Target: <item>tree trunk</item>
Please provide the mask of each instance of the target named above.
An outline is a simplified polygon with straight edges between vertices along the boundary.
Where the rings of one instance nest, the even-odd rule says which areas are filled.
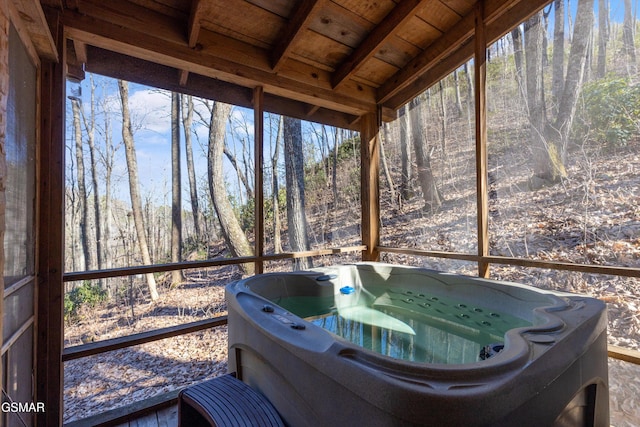
[[[632,4],[632,0],[624,0],[624,9],[623,32],[623,51],[627,58],[627,67],[629,76],[636,76],[637,70],[637,61],[634,42],[634,28],[635,21],[633,15]]]
[[[112,217],[111,213],[112,207],[111,181],[114,167],[114,155],[116,150],[113,146],[111,131],[111,122],[109,112],[106,105],[104,110],[105,140],[105,150],[103,159],[105,167],[105,194],[104,217],[104,233],[103,238],[105,243],[104,248],[104,254],[105,268],[111,268],[112,264],[111,249],[110,243],[112,226]],[[108,292],[111,293],[111,288]]]
[[[540,182],[553,181],[557,175],[553,164],[559,160],[559,156],[553,151],[553,147],[547,144],[546,135],[546,129],[547,123],[545,109],[543,86],[542,48],[543,44],[542,12],[538,12],[529,19],[525,24],[526,85],[527,93],[527,107],[529,118],[530,146],[533,154],[534,168],[534,176],[531,182],[531,188],[537,188],[541,186]]]
[[[442,200],[436,185],[430,163],[430,156],[427,149],[427,143],[422,126],[422,114],[420,114],[421,104],[417,97],[410,102],[409,119],[411,127],[411,137],[415,153],[419,184],[422,190],[424,201],[423,212],[428,213],[435,211],[441,206]]]
[[[129,184],[133,218],[142,259],[145,265],[151,265],[151,260],[145,232],[141,199],[139,188],[139,183],[137,163],[132,127],[128,103],[128,83],[119,79],[118,83],[122,106],[122,136],[125,147],[125,151],[127,166],[129,177]],[[152,273],[145,274],[151,298],[154,301],[159,298],[155,279]]]
[[[193,112],[194,108],[193,99],[191,95],[183,95],[182,119],[185,139],[186,163],[189,183],[191,207],[194,224],[194,228],[196,236],[196,241],[201,242],[203,238],[200,218],[201,218],[199,206],[197,186],[193,156],[192,137]]]
[[[560,164],[555,167],[555,172],[562,177],[567,176],[564,167],[568,141],[577,105],[578,97],[583,82],[589,49],[591,43],[594,23],[594,0],[579,0],[577,7],[573,38],[568,61],[566,77],[557,116],[550,134],[554,145],[559,157]]]
[[[285,156],[287,193],[287,216],[289,239],[292,250],[296,252],[309,250],[309,246],[307,234],[307,224],[305,212],[304,164],[301,125],[301,120],[288,117],[284,117],[283,129]],[[294,270],[308,269],[312,266],[309,258],[294,258]]]
[[[104,252],[103,229],[102,209],[100,201],[100,195],[96,155],[95,140],[95,130],[96,126],[95,109],[95,87],[93,81],[93,75],[90,75],[91,95],[91,112],[89,121],[87,122],[86,116],[82,114],[87,134],[87,139],[89,150],[91,170],[91,175],[93,191],[94,216],[95,226],[97,268],[100,270],[104,268]],[[102,288],[105,288],[105,283],[103,279],[99,279],[99,283]]]
[[[523,52],[522,33],[519,25],[511,31],[511,33],[514,49],[514,55],[516,78],[520,94],[523,100],[526,100],[526,82],[524,76],[524,57]]]
[[[609,0],[598,0],[598,50],[596,76],[598,78],[603,78],[606,73],[606,66],[607,46],[609,39],[610,32],[609,23]]]
[[[273,155],[271,160],[272,172],[272,190],[273,224],[274,253],[282,253],[280,214],[279,203],[278,163],[280,152],[280,147],[282,136],[282,131],[283,117],[279,115],[278,122],[278,128],[275,141],[275,145]]]
[[[399,112],[399,116],[398,120],[400,128],[399,132],[400,138],[401,162],[401,179],[399,191],[401,199],[404,201],[409,200],[411,197],[410,185],[412,176],[411,175],[411,155],[409,135],[409,129],[410,125],[408,111],[409,106],[405,105]]]
[[[171,153],[172,173],[172,212],[171,253],[171,261],[175,263],[180,262],[182,257],[182,224],[181,215],[182,211],[181,200],[181,170],[180,147],[180,113],[181,95],[172,91],[171,98],[171,113],[172,135]],[[172,286],[183,282],[184,278],[182,270],[173,270],[171,276]]]
[[[78,202],[80,213],[80,239],[84,261],[84,268],[86,272],[92,269],[93,261],[91,254],[92,253],[89,240],[89,211],[87,203],[86,179],[85,174],[83,148],[81,122],[80,120],[81,112],[80,100],[76,99],[72,99],[72,106],[74,130],[75,150],[77,166]]]
[[[231,105],[216,101],[211,109],[208,143],[208,180],[211,197],[221,228],[222,234],[229,249],[234,257],[253,256],[253,250],[233,211],[224,181],[223,160],[225,142],[226,126],[231,110]],[[253,275],[255,271],[254,263],[241,264],[242,272],[247,275]]]
[[[384,123],[383,128],[382,137],[380,140],[380,149],[381,161],[383,168],[384,175],[389,189],[390,195],[391,203],[397,206],[398,202],[396,196],[395,189],[393,181],[388,164],[386,153],[383,145],[389,141],[390,128],[389,123]]]
[[[565,36],[564,27],[565,19],[564,4],[564,0],[554,0],[554,39],[552,59],[552,99],[554,112],[558,112],[558,104],[563,91],[564,79],[564,56],[565,52],[564,43]]]
[[[458,69],[455,69],[453,75],[454,80],[455,98],[456,117],[461,117],[462,113],[462,106],[460,90],[459,75]]]

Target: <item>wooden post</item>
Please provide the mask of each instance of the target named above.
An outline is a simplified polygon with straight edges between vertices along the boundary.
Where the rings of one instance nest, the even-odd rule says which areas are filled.
[[[256,265],[255,274],[263,274],[264,266],[262,258],[264,254],[264,216],[263,171],[263,149],[264,133],[263,129],[264,113],[263,102],[264,96],[263,87],[259,86],[254,89],[253,96],[254,120],[254,141],[255,183],[254,195],[255,199],[254,207],[255,213],[254,227],[255,243],[255,254],[258,258]]]
[[[474,75],[475,81],[476,151],[477,208],[478,234],[478,254],[480,258],[478,265],[478,275],[485,278],[489,276],[489,263],[482,258],[489,255],[488,221],[487,165],[487,148],[486,103],[486,35],[484,19],[484,0],[479,0],[476,5],[475,28],[475,71]]]
[[[5,222],[5,211],[6,205],[5,200],[7,172],[6,167],[5,141],[7,125],[6,120],[8,92],[9,92],[9,57],[9,29],[10,25],[9,18],[8,2],[4,1],[0,1],[0,70],[3,70],[0,74],[0,180],[0,225],[0,239],[4,242]],[[3,330],[4,306],[4,274],[0,279],[0,330]],[[5,258],[4,249],[4,244],[0,248],[0,268],[4,271]],[[4,373],[3,375],[4,363],[0,364],[0,381],[4,381]],[[0,424],[5,423],[5,415],[0,412]],[[2,347],[3,341],[3,335],[0,335],[0,347]]]
[[[37,226],[39,242],[37,251],[38,287],[38,295],[36,340],[37,352],[35,401],[44,403],[47,411],[37,413],[37,426],[62,425],[63,411],[63,368],[62,361],[63,339],[63,310],[64,288],[63,281],[64,261],[63,257],[64,243],[64,187],[65,75],[64,71],[65,55],[64,31],[59,12],[45,8],[47,20],[57,47],[60,61],[56,63],[43,60],[41,69],[40,112],[40,132],[41,136],[38,169],[38,190],[39,207],[37,221]]]
[[[380,217],[379,194],[379,175],[380,147],[379,132],[381,117],[380,108],[376,113],[369,113],[362,116],[360,120],[361,126],[361,186],[362,236],[363,244],[367,247],[362,254],[363,261],[379,261],[380,254],[378,248],[380,241]]]

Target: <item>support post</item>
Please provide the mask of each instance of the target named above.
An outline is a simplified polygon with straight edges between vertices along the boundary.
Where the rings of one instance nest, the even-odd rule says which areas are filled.
[[[379,108],[376,113],[369,113],[362,116],[360,121],[361,125],[361,186],[362,238],[363,244],[367,247],[362,254],[363,261],[379,261],[380,255],[378,247],[380,243],[380,213],[379,180],[380,148],[379,132],[381,121],[381,113]]]
[[[486,31],[484,19],[484,1],[482,0],[476,3],[475,26],[475,58],[474,62],[475,70],[475,111],[476,121],[475,125],[476,151],[477,210],[478,254],[480,258],[478,265],[478,275],[485,278],[489,277],[489,263],[483,258],[489,255],[488,220],[487,166],[487,136],[486,113]]]
[[[38,223],[37,227],[39,239],[37,258],[38,281],[37,286],[38,294],[36,340],[37,352],[35,401],[45,403],[46,411],[37,413],[36,425],[43,426],[62,425],[63,413],[63,366],[62,361],[63,339],[63,310],[64,288],[63,280],[64,262],[63,256],[64,244],[64,181],[65,79],[65,43],[64,30],[59,12],[52,9],[45,9],[47,20],[58,51],[60,61],[56,63],[44,59],[41,66],[40,113],[40,133],[41,137],[38,167],[38,185],[39,209],[37,219]]]
[[[256,262],[255,274],[263,274],[264,266],[262,258],[264,254],[264,209],[263,176],[263,165],[264,160],[263,149],[264,133],[263,129],[264,119],[264,101],[264,94],[263,87],[257,86],[253,92],[254,124],[255,185],[254,195],[255,201],[254,205],[255,213],[254,227],[255,243],[255,254],[258,259]]]

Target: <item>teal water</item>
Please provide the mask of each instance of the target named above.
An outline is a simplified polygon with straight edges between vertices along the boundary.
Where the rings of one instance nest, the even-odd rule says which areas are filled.
[[[394,358],[422,363],[460,364],[477,362],[481,351],[486,345],[504,343],[504,334],[511,329],[531,325],[527,321],[504,313],[445,297],[425,294],[394,288],[379,290],[373,294],[367,291],[358,292],[352,295],[338,295],[327,297],[312,297],[304,296],[279,298],[272,301],[294,314],[348,341],[360,346]]]

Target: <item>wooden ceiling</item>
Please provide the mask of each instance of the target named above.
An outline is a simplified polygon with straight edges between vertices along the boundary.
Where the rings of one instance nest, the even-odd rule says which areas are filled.
[[[472,43],[478,7],[475,0],[83,0],[41,0],[42,7],[59,13],[68,38],[67,59],[70,77],[81,78],[84,70],[211,98],[244,106],[251,106],[253,88],[263,86],[266,110],[333,124],[349,127],[362,115],[382,107],[386,117],[392,116],[396,109],[471,57],[474,51]],[[494,41],[550,0],[482,0],[488,42]],[[38,0],[13,0],[23,6]]]

